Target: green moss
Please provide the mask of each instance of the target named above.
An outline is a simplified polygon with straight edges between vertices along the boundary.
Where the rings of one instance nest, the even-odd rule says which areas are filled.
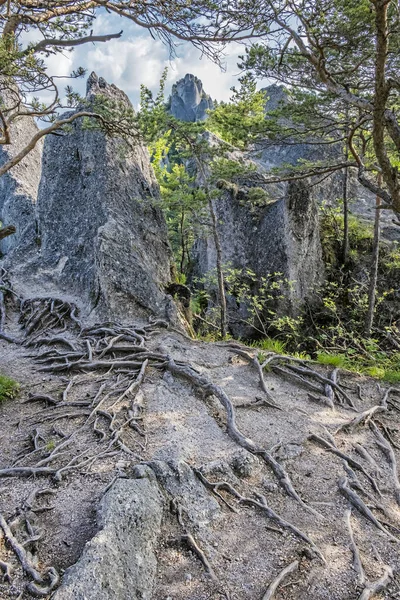
[[[12,399],[16,397],[19,391],[19,387],[20,387],[18,383],[12,379],[6,376],[0,374],[0,403],[5,401],[9,399]]]

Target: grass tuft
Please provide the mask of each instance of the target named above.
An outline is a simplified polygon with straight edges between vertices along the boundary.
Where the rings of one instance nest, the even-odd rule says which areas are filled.
[[[341,354],[333,354],[322,352],[317,353],[317,361],[319,364],[326,365],[343,368],[346,362],[346,357]]]
[[[19,387],[20,387],[18,383],[12,379],[6,376],[0,374],[0,403],[5,401],[16,397],[19,391]]]
[[[268,352],[274,352],[277,354],[286,354],[285,343],[280,340],[269,338],[264,338],[251,344],[255,347]]]

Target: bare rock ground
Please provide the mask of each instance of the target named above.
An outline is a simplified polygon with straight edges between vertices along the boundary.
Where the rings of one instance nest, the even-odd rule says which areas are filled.
[[[50,327],[45,305],[30,304],[23,310],[22,330],[10,312],[6,331],[25,342],[21,345],[0,341],[1,371],[22,383],[19,398],[0,404],[0,570],[0,598],[110,599],[197,600],[228,598],[232,600],[360,600],[400,598],[399,557],[400,521],[397,464],[400,441],[398,391],[379,388],[375,381],[340,372],[336,389],[317,379],[332,375],[323,368],[269,355],[262,358],[270,361],[264,370],[265,391],[261,389],[254,350],[192,341],[179,333],[156,326],[125,326],[109,323],[83,328],[66,316]],[[155,502],[159,517],[149,518],[153,525],[148,531],[145,524]],[[110,536],[103,506],[107,506],[113,519]],[[147,572],[145,589],[141,589],[137,578]],[[311,369],[308,374],[294,369]]]

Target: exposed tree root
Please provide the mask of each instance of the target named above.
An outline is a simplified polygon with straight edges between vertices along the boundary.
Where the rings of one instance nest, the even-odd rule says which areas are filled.
[[[325,394],[326,398],[330,401],[329,405],[333,408],[334,407],[335,393],[332,384],[330,384],[326,383],[324,387]],[[337,378],[339,370],[340,369],[336,368],[332,371],[330,378],[333,384],[337,385]]]
[[[371,600],[375,596],[386,589],[393,577],[393,571],[391,567],[385,564],[384,569],[384,573],[380,579],[374,582],[369,582],[366,587],[363,591],[359,599],[360,600]]]
[[[243,350],[238,348],[232,348],[232,351],[248,360],[256,369],[258,373],[260,386],[268,399],[263,401],[267,406],[281,410],[282,410],[275,402],[267,387],[265,380],[263,371],[264,367],[259,361],[257,355],[252,356]]]
[[[350,545],[353,555],[353,567],[357,574],[357,587],[365,587],[358,600],[369,600],[379,593],[385,590],[393,577],[393,569],[387,565],[384,565],[384,572],[381,578],[374,582],[368,582],[366,579],[364,570],[362,564],[360,553],[356,544],[351,524],[351,510],[347,510],[345,514],[345,520],[348,530],[350,538]]]
[[[299,567],[299,561],[296,560],[291,563],[281,571],[274,581],[270,584],[263,597],[262,600],[273,600],[276,592],[279,586],[284,580],[286,577],[295,571],[297,571]]]
[[[339,488],[342,493],[351,503],[360,512],[391,540],[400,544],[400,540],[391,534],[378,520],[372,512],[368,507],[353,489],[349,485],[348,477],[344,477],[339,480]]]
[[[351,466],[361,472],[370,482],[374,490],[381,496],[381,493],[377,484],[375,480],[364,468],[360,463],[348,455],[340,451],[336,446],[336,445],[315,434],[312,434],[307,438],[311,441],[313,441],[323,446],[327,450],[332,453],[338,456],[347,462]]]
[[[322,560],[324,562],[326,561],[321,552],[308,535],[304,533],[295,526],[281,517],[269,507],[264,496],[256,493],[257,500],[242,496],[232,485],[227,482],[211,482],[204,476],[200,470],[194,468],[194,471],[206,488],[211,490],[221,499],[220,490],[228,492],[242,504],[256,507],[262,511],[268,518],[274,521],[281,527],[290,531],[296,536],[305,541]]]
[[[361,560],[360,554],[357,546],[354,539],[354,536],[351,524],[351,517],[352,511],[350,509],[345,512],[345,521],[348,529],[350,540],[350,545],[353,556],[353,567],[357,575],[357,586],[363,586],[365,582],[365,575]]]
[[[49,595],[53,589],[59,584],[59,578],[58,574],[54,568],[49,568],[44,576],[43,576],[34,568],[29,559],[26,551],[23,545],[18,542],[4,516],[0,513],[0,526],[3,531],[5,539],[11,547],[18,559],[24,572],[32,579],[34,583],[30,583],[27,588],[30,593],[38,597],[43,597]]]
[[[186,533],[181,536],[181,540],[185,542],[188,546],[197,556],[203,565],[206,571],[214,581],[219,581],[213,570],[205,554],[201,548],[200,548],[191,534]]]
[[[10,564],[6,562],[0,560],[0,568],[3,573],[3,582],[6,582],[11,583],[11,580],[12,568]]]
[[[63,330],[66,329],[68,321],[71,321],[80,327],[82,325],[77,317],[78,309],[76,305],[61,299],[48,297],[40,297],[23,300],[20,307],[21,316],[20,320],[23,325],[27,337],[31,335],[35,332],[58,328]]]
[[[379,405],[376,405],[364,411],[355,417],[350,421],[340,426],[334,433],[337,433],[343,430],[350,431],[354,428],[361,423],[368,424],[374,416],[376,414],[383,412],[387,412],[388,408],[387,401],[392,388],[388,388],[385,393]]]
[[[398,476],[397,467],[397,463],[395,454],[393,449],[391,445],[382,434],[374,422],[370,422],[370,427],[374,433],[377,438],[377,443],[378,447],[382,450],[388,459],[392,470],[393,480],[395,491],[395,498],[398,505],[400,505],[400,484]]]
[[[208,396],[213,395],[220,401],[226,412],[227,418],[227,429],[228,433],[233,440],[248,451],[263,458],[266,463],[271,467],[280,484],[286,492],[302,506],[307,510],[317,516],[322,516],[316,511],[307,505],[300,497],[294,488],[288,475],[282,466],[265,450],[256,446],[253,441],[242,434],[237,427],[235,419],[235,413],[233,405],[230,399],[221,387],[211,382],[207,377],[196,372],[190,366],[177,364],[173,359],[169,357],[167,367],[173,374],[188,380]]]

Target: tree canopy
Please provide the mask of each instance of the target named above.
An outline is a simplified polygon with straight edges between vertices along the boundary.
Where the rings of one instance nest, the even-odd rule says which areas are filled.
[[[249,47],[241,65],[261,78],[267,77],[300,91],[317,106],[322,107],[326,119],[332,118],[332,132],[338,140],[337,130],[347,139],[353,166],[357,166],[359,182],[382,198],[384,208],[390,208],[400,214],[400,181],[398,171],[400,155],[400,139],[399,104],[400,82],[398,76],[400,64],[400,19],[398,2],[391,0],[360,0],[356,3],[345,0],[287,0],[278,1],[266,0],[261,7],[245,0],[243,10],[247,16],[243,22],[240,13],[235,14],[238,25],[247,21],[251,13],[255,27],[263,39]],[[383,186],[377,183],[377,173],[382,174]],[[348,130],[343,126],[347,120]]]

